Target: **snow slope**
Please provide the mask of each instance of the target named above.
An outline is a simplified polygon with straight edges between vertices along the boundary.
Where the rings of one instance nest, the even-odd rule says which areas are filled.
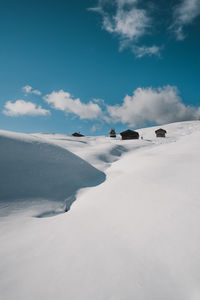
[[[156,139],[153,133],[155,128],[140,129],[145,140],[133,141],[110,141],[104,137],[85,138],[80,142],[67,137],[66,143],[61,140],[61,136],[46,135],[40,138],[53,143],[62,143],[62,148],[68,148],[69,144],[74,153],[83,152],[83,156],[101,165],[101,154],[108,158],[107,167],[103,158],[101,167],[107,175],[106,181],[95,187],[79,190],[77,197],[69,212],[49,218],[34,218],[28,209],[0,218],[0,293],[5,300],[41,299],[100,300],[200,300],[200,204],[199,200],[200,136],[200,121],[169,124],[163,127],[169,132],[166,139]],[[125,151],[119,151],[122,156],[111,154],[112,149],[122,149],[118,146],[124,147]]]
[[[28,199],[40,199],[38,200],[45,199],[57,201],[62,200],[69,202],[73,202],[73,197],[77,190],[83,187],[93,186],[102,182],[105,180],[105,174],[98,170],[82,159],[71,152],[56,145],[47,142],[41,139],[24,134],[13,133],[2,131],[0,133],[0,180],[0,202],[7,203],[8,200],[17,201],[24,199],[26,203]],[[70,203],[66,204],[69,208]]]
[[[44,139],[49,142],[53,143],[71,151],[79,156],[100,170],[105,171],[111,164],[119,159],[121,155],[133,149],[139,148],[150,144],[146,141],[139,141],[135,140],[134,143],[130,143],[130,141],[124,141],[122,142],[119,136],[115,139],[108,137],[103,136],[93,137],[81,137],[79,138],[65,135],[55,134],[34,134],[34,136]]]

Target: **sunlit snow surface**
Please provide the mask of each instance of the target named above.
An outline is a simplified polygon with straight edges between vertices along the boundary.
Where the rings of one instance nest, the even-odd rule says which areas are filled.
[[[94,137],[74,138],[66,135],[48,134],[21,135],[13,133],[0,132],[0,148],[6,137],[20,144],[19,153],[13,150],[9,159],[8,152],[0,150],[1,156],[1,180],[0,187],[4,186],[9,177],[6,171],[12,169],[19,182],[24,175],[20,173],[24,170],[30,176],[23,179],[29,183],[31,176],[35,176],[41,167],[49,170],[46,174],[46,178],[51,178],[53,168],[57,174],[52,182],[56,189],[51,193],[46,192],[45,197],[39,180],[34,182],[39,188],[35,199],[32,193],[23,199],[13,179],[9,182],[8,191],[1,197],[0,240],[0,298],[7,300],[64,299],[77,300],[200,300],[200,294],[200,133],[200,121],[169,124],[162,127],[168,131],[167,138],[155,138],[154,132],[158,127],[139,130],[144,140],[123,141],[106,137]],[[63,206],[70,193],[76,198],[67,214],[63,212]],[[23,170],[18,164],[18,170],[9,164],[19,160],[21,150],[23,154],[22,164],[26,162]],[[25,169],[31,166],[29,159],[36,162],[35,173]],[[29,157],[21,143],[26,145],[29,141],[36,149],[29,146]],[[62,179],[62,173],[69,177],[72,172],[73,181]],[[68,192],[76,177],[77,181],[73,191]],[[47,148],[47,156],[40,152]],[[57,190],[60,181],[62,183],[60,192]],[[79,173],[77,165],[84,167]],[[20,194],[15,199],[14,191]],[[57,161],[61,172],[56,167]]]

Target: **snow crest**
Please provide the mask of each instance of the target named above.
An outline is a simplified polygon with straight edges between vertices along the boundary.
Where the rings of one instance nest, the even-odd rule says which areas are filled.
[[[68,209],[72,202],[73,196],[80,188],[98,185],[105,180],[105,174],[94,167],[79,157],[68,150],[42,140],[42,139],[23,134],[1,132],[0,135],[0,192],[0,202],[13,201],[17,201],[20,199],[46,199],[56,201],[68,201]]]

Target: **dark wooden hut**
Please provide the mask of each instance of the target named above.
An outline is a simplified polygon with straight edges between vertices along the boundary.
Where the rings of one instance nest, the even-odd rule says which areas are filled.
[[[115,129],[111,129],[109,133],[110,137],[115,138],[116,136],[116,134]]]
[[[135,139],[139,139],[139,133],[135,131],[129,129],[127,130],[120,133],[120,134],[122,138],[122,140]]]
[[[76,133],[78,132],[76,132],[72,134],[72,136],[77,137],[83,137],[85,136],[79,133],[81,132]]]
[[[155,131],[156,137],[165,137],[166,133],[167,133],[167,131],[161,128]]]

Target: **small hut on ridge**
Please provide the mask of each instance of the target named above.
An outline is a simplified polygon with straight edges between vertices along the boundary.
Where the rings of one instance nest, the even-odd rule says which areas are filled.
[[[139,139],[139,133],[135,131],[128,129],[128,130],[121,132],[120,135],[122,136],[122,140],[137,139]]]
[[[167,132],[167,131],[161,128],[159,128],[159,129],[155,131],[156,137],[165,137],[165,136]]]
[[[116,134],[115,129],[111,128],[109,133],[110,137],[115,138],[116,136]]]

